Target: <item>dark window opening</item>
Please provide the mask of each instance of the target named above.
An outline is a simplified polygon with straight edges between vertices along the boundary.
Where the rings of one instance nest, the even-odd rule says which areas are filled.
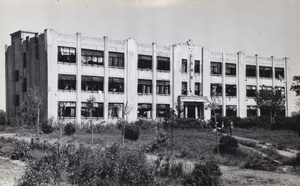
[[[235,118],[237,115],[237,106],[235,105],[226,105],[226,116],[230,117],[234,116]]]
[[[280,79],[278,80],[283,80],[284,78],[284,68],[275,68],[275,78]]]
[[[104,79],[103,77],[91,76],[82,76],[81,84],[82,83],[81,89],[84,91],[103,91],[103,79]]]
[[[170,105],[168,104],[157,104],[156,107],[156,117],[167,117],[167,115],[170,109]]]
[[[213,118],[214,114],[214,111],[215,111],[216,117],[221,116],[222,116],[222,105],[216,105],[215,109],[214,110],[213,112],[213,109],[211,109],[211,115]]]
[[[76,63],[76,48],[68,47],[66,47],[58,46],[58,61],[61,62],[72,63]]]
[[[236,85],[226,85],[226,90],[225,88],[226,92],[226,96],[236,96]]]
[[[256,93],[257,89],[256,91],[256,86],[248,85],[246,87],[246,97],[256,97]]]
[[[109,89],[108,91],[112,93],[123,93],[124,91],[124,78],[114,78],[110,77],[109,80]]]
[[[188,90],[187,89],[187,82],[182,82],[181,95],[187,95]]]
[[[260,66],[259,69],[259,76],[265,78],[272,78],[272,67],[270,67]]]
[[[110,52],[109,53],[109,67],[120,68],[124,68],[124,53]]]
[[[95,118],[103,117],[104,110],[103,103],[95,103],[94,102],[93,107],[88,107],[86,102],[83,102],[81,105],[81,117],[86,117],[84,118],[93,117],[97,117]],[[92,116],[89,115],[92,114]]]
[[[182,61],[181,72],[186,73],[187,73],[187,59],[182,59]]]
[[[152,80],[150,80],[138,79],[138,93],[143,94],[151,94],[152,92]]]
[[[140,104],[139,102],[138,107],[137,117],[142,118],[151,118],[152,116],[152,105],[150,104]]]
[[[166,95],[170,94],[170,81],[165,81],[157,80],[157,94],[166,94]]]
[[[168,57],[157,57],[157,70],[166,71],[170,71],[170,58]]]
[[[22,90],[23,92],[27,92],[27,78],[24,78],[23,81]]]
[[[202,96],[201,85],[201,83],[197,83],[196,81],[195,86],[195,95]]]
[[[252,65],[246,65],[246,77],[256,77],[256,66]]]
[[[195,60],[195,66],[194,67],[195,73],[200,73],[200,60]]]
[[[15,81],[18,82],[19,80],[19,70],[15,70]]]
[[[211,96],[222,96],[222,84],[211,84]]]
[[[58,102],[58,116],[59,118],[70,117],[76,117],[76,102]]]
[[[109,117],[110,118],[122,118],[123,114],[122,112],[123,108],[123,104],[121,103],[109,103],[108,109]]]
[[[27,63],[26,58],[26,52],[24,52],[23,55],[23,68],[26,68],[26,61]]]
[[[257,107],[255,106],[247,106],[247,117],[256,117],[257,115]]]
[[[76,90],[76,75],[69,75],[59,74],[58,77],[58,89],[61,90]]]
[[[15,100],[14,104],[15,102],[15,106],[19,106],[20,104],[20,100],[19,95],[15,95],[15,99],[14,102]]]
[[[138,55],[138,69],[145,69],[147,70],[152,69],[152,56],[144,55]]]
[[[220,62],[211,62],[211,75],[221,75],[222,73],[222,63]]]
[[[103,51],[93,50],[82,49],[81,52],[81,60],[82,64],[89,65],[87,64],[92,65],[103,65],[104,59],[104,53]]]
[[[226,73],[225,71],[226,75],[232,76],[236,76],[236,64],[228,63],[226,63]]]

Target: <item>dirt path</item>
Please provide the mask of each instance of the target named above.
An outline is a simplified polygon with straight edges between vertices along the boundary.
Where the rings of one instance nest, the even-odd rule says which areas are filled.
[[[17,160],[13,160],[13,161],[8,158],[0,157],[0,186],[13,186],[15,183],[15,179],[19,179],[24,173],[25,169],[25,163],[22,162]]]

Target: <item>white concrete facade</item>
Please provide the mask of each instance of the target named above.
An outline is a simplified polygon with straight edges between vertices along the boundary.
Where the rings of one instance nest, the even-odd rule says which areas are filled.
[[[42,117],[58,119],[62,117],[81,123],[90,117],[85,114],[86,103],[90,96],[94,96],[97,110],[93,112],[93,119],[97,121],[115,122],[123,116],[129,121],[134,121],[140,118],[152,120],[156,120],[164,115],[164,109],[173,108],[183,117],[211,119],[211,111],[204,108],[207,101],[211,99],[211,87],[219,87],[220,112],[223,116],[230,115],[245,117],[254,111],[256,103],[253,96],[249,96],[252,90],[259,90],[261,86],[282,88],[287,96],[287,70],[288,58],[279,59],[272,57],[268,58],[257,56],[248,56],[241,52],[234,54],[213,52],[206,48],[195,44],[190,40],[185,43],[166,46],[160,46],[155,43],[149,44],[141,44],[130,38],[123,41],[112,40],[107,37],[99,38],[84,37],[79,32],[74,35],[62,34],[51,29],[47,29],[41,34],[19,31],[12,34],[12,44],[6,48],[6,75],[7,113],[10,118],[14,118],[19,111],[20,103],[26,101],[26,91],[21,85],[28,87],[39,86],[47,96],[43,109]],[[22,78],[16,80],[15,73]],[[255,112],[260,116],[260,111],[256,108]],[[27,63],[24,68],[24,59]]]

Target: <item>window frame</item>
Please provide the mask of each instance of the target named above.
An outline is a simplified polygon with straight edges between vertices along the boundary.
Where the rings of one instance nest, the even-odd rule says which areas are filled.
[[[236,64],[234,63],[226,63],[225,66],[225,75],[228,76],[236,76]]]
[[[237,96],[237,92],[236,85],[230,84],[226,84],[225,87],[225,93],[226,97],[236,97]]]
[[[124,94],[125,89],[124,84],[124,78],[116,77],[109,77],[108,88],[108,92],[114,94]]]
[[[266,78],[270,79],[274,76],[273,75],[272,67],[268,66],[259,66],[259,77],[262,78]]]
[[[86,107],[87,102],[82,102],[81,105],[81,118],[103,118],[104,116],[104,103],[100,102],[95,102],[93,106],[92,115],[92,117],[88,116],[89,115],[88,111],[87,106]],[[102,117],[101,115],[102,113]]]
[[[246,65],[246,70],[245,68],[246,73],[246,77],[249,78],[253,77],[257,77],[257,70],[255,65]],[[254,76],[253,73],[253,69],[254,71]]]
[[[221,76],[222,74],[222,63],[220,62],[215,62],[211,61],[210,68],[211,66],[211,75],[216,76]]]
[[[170,57],[157,56],[156,58],[157,60],[157,71],[162,72],[170,72]]]
[[[148,79],[138,79],[137,92],[139,94],[152,94],[152,80]]]
[[[109,58],[109,62],[108,67],[111,68],[119,68],[124,69],[125,67],[124,68],[125,64],[125,60],[124,53],[119,52],[115,52],[109,51],[108,58]]]
[[[104,51],[99,50],[95,50],[87,49],[82,48],[81,51],[81,63],[82,65],[97,66],[104,66]]]
[[[58,101],[58,118],[76,118],[76,102],[74,101]],[[67,108],[66,108],[68,105],[68,112],[70,113],[67,117],[66,114]],[[61,116],[61,114],[63,115],[65,116]],[[62,104],[64,105],[61,105]],[[62,106],[64,107],[61,107]]]
[[[151,119],[152,117],[152,104],[150,103],[138,103],[137,116],[137,118]],[[150,111],[150,115],[151,116],[147,117],[147,112]],[[141,113],[142,112],[144,113]]]
[[[214,86],[216,86],[216,95],[215,96],[222,96],[223,91],[221,90],[223,89],[222,84],[218,83],[211,83],[211,87],[210,85],[211,89],[211,96],[213,96],[212,93],[214,92],[212,91]]]
[[[76,64],[76,49],[75,47],[59,46],[58,47],[57,61],[60,63]]]
[[[187,65],[188,61],[187,63],[187,59],[182,59],[181,62],[181,73],[187,73],[187,67],[188,69]]]
[[[100,76],[92,76],[82,75],[81,80],[81,91],[93,92],[104,91],[104,77]],[[89,88],[90,87],[92,88]]]
[[[201,65],[200,60],[195,60],[194,70],[195,74],[200,74],[201,70],[201,68],[200,63]]]
[[[77,81],[76,79],[76,75],[66,74],[58,74],[58,90],[61,91],[76,91],[77,86],[76,85]],[[62,87],[66,87],[64,89],[60,88]],[[69,85],[67,88],[67,84]]]
[[[149,71],[147,70],[152,70],[152,56],[150,55],[146,55],[138,54],[138,70],[144,70]],[[148,64],[149,63],[151,64]]]
[[[157,89],[156,87],[156,94],[159,95],[170,95],[171,91],[170,86],[170,81],[162,80],[157,80],[156,85]]]

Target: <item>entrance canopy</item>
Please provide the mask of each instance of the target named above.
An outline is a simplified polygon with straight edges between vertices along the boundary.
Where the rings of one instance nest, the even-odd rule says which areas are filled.
[[[201,102],[203,103],[208,102],[208,98],[205,96],[178,96],[178,101],[181,102]]]
[[[204,118],[204,103],[209,101],[208,100],[207,97],[199,96],[178,96],[178,105],[180,105],[179,115],[180,117],[189,118],[193,118],[197,119],[200,118]]]

